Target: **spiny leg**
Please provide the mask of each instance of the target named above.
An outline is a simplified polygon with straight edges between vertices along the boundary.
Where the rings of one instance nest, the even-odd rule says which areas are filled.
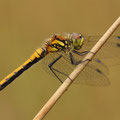
[[[61,55],[57,57],[54,61],[51,62],[48,66],[53,73],[58,79],[62,84],[63,82],[54,71],[55,71],[66,76],[71,80],[69,77],[69,75],[65,74],[65,73],[58,70],[52,67],[62,56],[62,53]]]

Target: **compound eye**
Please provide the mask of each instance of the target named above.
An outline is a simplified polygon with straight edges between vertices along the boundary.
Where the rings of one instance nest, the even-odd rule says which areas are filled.
[[[77,39],[81,38],[80,37],[78,33],[72,33],[71,37],[72,35],[72,38]]]

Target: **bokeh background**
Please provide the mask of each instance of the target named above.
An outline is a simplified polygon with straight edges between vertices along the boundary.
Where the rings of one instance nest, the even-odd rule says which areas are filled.
[[[2,79],[13,70],[21,64],[39,47],[41,47],[45,39],[52,35],[56,33],[71,32],[80,32],[84,34],[91,35],[102,35],[117,18],[120,14],[120,0],[55,0],[49,0],[45,1],[41,0],[0,0],[0,59],[0,79]],[[109,78],[111,82],[111,85],[107,87],[96,87],[86,86],[72,85],[66,93],[62,97],[57,103],[54,107],[44,119],[45,120],[98,120],[120,120],[120,93],[119,95],[120,87],[120,66],[114,66],[110,68],[110,73]],[[56,90],[60,85],[57,79],[53,80],[51,76],[44,71],[42,67],[41,62],[39,62],[19,77],[15,81],[2,91],[0,93],[0,120],[32,120],[37,113]],[[113,35],[120,35],[120,28],[119,27]]]

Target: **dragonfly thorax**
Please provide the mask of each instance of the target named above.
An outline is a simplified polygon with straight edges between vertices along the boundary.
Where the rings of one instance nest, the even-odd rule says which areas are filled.
[[[76,49],[77,50],[81,48],[83,44],[84,40],[84,39],[81,34],[75,33],[71,33],[73,34],[58,35],[60,34],[55,35],[50,38],[49,39],[46,44],[46,50],[49,52],[64,51],[68,51],[72,49]]]

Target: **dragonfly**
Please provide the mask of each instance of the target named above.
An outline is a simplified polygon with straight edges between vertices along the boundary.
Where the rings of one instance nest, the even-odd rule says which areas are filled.
[[[44,47],[41,47],[36,50],[26,61],[11,73],[4,78],[4,79],[0,81],[0,90],[4,89],[7,86],[18,77],[25,71],[31,67],[33,65],[42,59],[43,65],[48,67],[50,72],[62,83],[63,83],[64,76],[65,77],[69,77],[69,73],[71,73],[76,66],[84,61],[82,60],[84,56],[90,52],[92,52],[90,50],[100,37],[94,36],[85,36],[80,33],[65,33],[63,34],[56,34],[52,36],[45,42]],[[106,43],[93,60],[88,60],[91,62],[87,66],[77,78],[80,84],[97,85],[108,85],[109,81],[106,75],[108,73],[108,69],[107,67],[101,59],[106,58],[119,58],[120,48],[120,36],[114,36],[108,41],[110,42]]]

